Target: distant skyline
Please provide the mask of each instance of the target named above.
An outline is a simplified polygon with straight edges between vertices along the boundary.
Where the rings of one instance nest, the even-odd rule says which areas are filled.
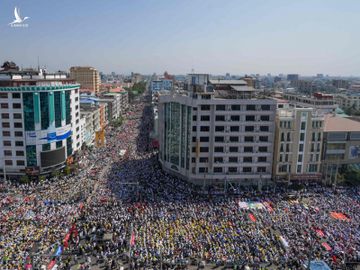
[[[319,73],[335,76],[360,76],[360,37],[359,33],[360,19],[360,0],[306,0],[300,1],[278,0],[137,0],[68,0],[56,1],[34,0],[0,0],[0,62],[11,60],[24,67],[37,66],[37,60],[39,56],[41,66],[46,66],[50,71],[66,70],[75,65],[87,65],[92,66],[105,73],[125,73],[136,72],[147,74],[168,72],[172,74],[185,74],[192,71],[215,74],[280,74],[296,73],[307,76]],[[19,8],[22,17],[28,16],[28,28],[17,28],[8,26],[14,19],[14,6]]]

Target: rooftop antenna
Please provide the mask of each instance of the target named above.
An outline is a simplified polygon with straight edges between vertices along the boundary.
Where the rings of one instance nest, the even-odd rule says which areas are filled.
[[[40,65],[39,60],[39,56],[37,56],[37,61],[38,71],[40,71]]]

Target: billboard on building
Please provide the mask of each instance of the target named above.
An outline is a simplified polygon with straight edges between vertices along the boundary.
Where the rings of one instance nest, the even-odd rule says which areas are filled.
[[[26,139],[26,145],[39,145],[54,142],[61,141],[70,137],[72,133],[71,129],[71,125],[70,124],[65,126],[57,128],[45,130],[33,131],[28,131],[25,133]]]
[[[49,151],[45,151],[40,153],[41,162],[41,166],[44,167],[48,167],[57,165],[65,162],[66,161],[65,148],[66,147],[61,147],[61,148]]]

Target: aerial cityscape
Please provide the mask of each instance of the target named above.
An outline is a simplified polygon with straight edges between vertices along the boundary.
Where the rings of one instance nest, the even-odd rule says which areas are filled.
[[[131,270],[196,269],[297,270],[360,269],[360,62],[358,29],[360,1],[267,1],[165,0],[77,1],[50,2],[41,0],[36,4],[20,0],[0,3],[0,255],[0,270],[46,270],[109,269]]]

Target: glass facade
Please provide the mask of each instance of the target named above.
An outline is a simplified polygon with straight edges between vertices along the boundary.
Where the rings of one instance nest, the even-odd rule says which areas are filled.
[[[26,154],[27,162],[27,166],[31,167],[33,166],[37,166],[36,150],[36,146],[34,145],[29,145],[27,146],[26,147]]]
[[[61,120],[62,115],[61,110],[61,92],[57,91],[58,92],[54,92],[54,101],[55,119],[55,127],[61,127]]]
[[[66,111],[66,124],[70,124],[71,122],[71,115],[70,98],[70,93],[71,95],[70,91],[66,91],[65,94]]]
[[[25,131],[34,131],[35,129],[34,109],[34,98],[33,93],[23,93],[23,103],[24,117],[24,121]]]
[[[44,130],[48,129],[49,125],[49,106],[48,93],[46,92],[41,92],[40,95],[40,99],[41,117],[41,129]]]
[[[71,136],[66,139],[67,151],[67,156],[73,155],[72,154],[72,150],[73,152],[72,145],[72,138]]]
[[[42,147],[42,151],[49,151],[51,149],[50,144],[51,143],[46,143],[48,144],[43,144]]]
[[[56,144],[56,149],[61,148],[63,145],[62,141],[57,141]]]

